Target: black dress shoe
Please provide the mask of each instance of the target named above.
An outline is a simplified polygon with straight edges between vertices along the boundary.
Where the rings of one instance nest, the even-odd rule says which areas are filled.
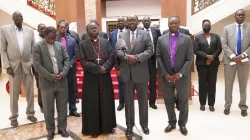
[[[201,105],[200,108],[201,111],[205,111],[205,105]]]
[[[150,107],[154,109],[157,109],[157,106],[154,104],[149,104]]]
[[[149,134],[149,130],[148,127],[142,127],[143,133],[147,135]]]
[[[126,136],[131,135],[132,137],[133,129],[131,128],[127,128],[125,134]]]
[[[96,133],[95,135],[91,135],[92,138],[97,138],[98,136]]]
[[[37,118],[33,116],[28,116],[27,119],[34,123],[35,122],[37,122]]]
[[[119,104],[118,108],[117,106],[117,111],[121,111],[124,107],[124,104]]]
[[[17,127],[18,125],[18,121],[16,120],[11,120],[11,126],[13,127]]]
[[[175,126],[169,125],[165,128],[164,132],[166,133],[170,132],[177,127],[174,125]]]
[[[212,112],[216,111],[215,110],[214,106],[209,106],[209,110]]]
[[[65,138],[69,137],[69,135],[67,131],[66,130],[60,131],[59,129],[58,134],[62,134],[60,135]]]
[[[225,109],[224,112],[225,115],[229,115],[230,111],[230,109]]]
[[[47,134],[47,140],[53,140],[54,138],[54,132],[52,133]]]
[[[76,103],[78,104],[79,103],[79,99],[76,99]]]
[[[245,110],[241,110],[241,115],[244,117],[248,115],[247,111]]]
[[[186,128],[187,127],[180,127],[180,130],[182,134],[186,136],[188,132]]]
[[[69,116],[70,115],[71,116],[80,117],[80,113],[77,113],[76,111],[74,112],[70,112]]]

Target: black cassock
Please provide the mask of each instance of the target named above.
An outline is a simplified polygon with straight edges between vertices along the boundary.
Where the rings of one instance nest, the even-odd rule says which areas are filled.
[[[114,101],[114,93],[110,71],[114,67],[114,62],[115,55],[114,57],[113,51],[110,44],[108,40],[101,38],[95,42],[91,40],[85,40],[80,43],[78,51],[78,56],[80,59],[80,63],[84,70],[84,76],[82,88],[83,89],[82,96],[82,133],[88,135],[95,135],[103,133],[111,133],[116,126],[115,104]],[[99,70],[101,66],[105,67],[107,71],[105,74],[99,74]],[[98,65],[98,53],[100,60]],[[99,42],[100,44],[100,51],[99,48]]]

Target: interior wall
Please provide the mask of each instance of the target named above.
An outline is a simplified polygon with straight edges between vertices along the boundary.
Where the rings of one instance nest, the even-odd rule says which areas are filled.
[[[161,15],[161,0],[124,0],[120,1],[106,1],[106,17],[113,17],[126,16],[135,14],[139,16],[147,15],[152,16],[157,16]]]

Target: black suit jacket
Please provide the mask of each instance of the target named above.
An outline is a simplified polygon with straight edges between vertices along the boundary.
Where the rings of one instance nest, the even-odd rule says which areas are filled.
[[[99,38],[103,38],[108,39],[108,37],[106,33],[104,32],[99,32]],[[81,42],[82,41],[87,39],[87,33],[86,32],[84,33],[83,34],[81,38]]]
[[[180,28],[179,27],[179,32],[185,34],[185,35],[189,35],[190,37],[190,33],[188,29]],[[168,30],[163,31],[163,35],[169,32],[169,28]]]
[[[154,50],[154,54],[156,54],[156,48],[158,39],[161,35],[161,34],[160,30],[154,27],[150,27],[150,29],[152,33],[153,38]],[[145,29],[143,28],[137,28],[143,30]]]
[[[211,33],[210,34],[210,46],[208,43],[204,33],[201,34],[200,34],[195,37],[194,46],[194,52],[197,56],[196,61],[196,65],[206,65],[207,58],[205,57],[208,55],[212,55],[214,56],[214,60],[210,65],[220,65],[219,56],[222,50],[222,46],[221,41],[219,35]]]
[[[69,30],[69,32],[67,33],[71,34],[69,35],[75,39],[77,44],[81,43],[80,42],[80,39],[78,34],[76,32]]]

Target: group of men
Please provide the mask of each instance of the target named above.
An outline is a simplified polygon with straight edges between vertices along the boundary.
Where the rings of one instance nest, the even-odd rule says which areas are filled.
[[[1,27],[1,55],[3,66],[9,75],[10,87],[10,106],[11,114],[10,118],[12,127],[18,126],[17,118],[18,116],[18,101],[21,84],[23,84],[26,90],[26,97],[28,104],[26,112],[28,121],[36,122],[34,107],[33,73],[37,81],[39,106],[44,114],[46,124],[46,128],[48,132],[47,139],[53,139],[55,134],[54,111],[54,104],[56,99],[58,118],[58,133],[65,137],[70,136],[66,130],[67,122],[67,105],[69,102],[69,107],[70,115],[80,118],[80,114],[76,112],[77,93],[76,86],[76,66],[75,61],[77,57],[84,70],[82,101],[82,133],[96,137],[103,133],[113,133],[116,126],[116,122],[114,98],[114,94],[110,70],[115,66],[118,74],[120,102],[117,110],[120,111],[125,107],[126,124],[127,126],[126,135],[131,139],[135,123],[134,104],[134,94],[136,90],[138,98],[140,123],[143,133],[148,135],[150,131],[148,127],[148,105],[154,109],[158,109],[155,104],[156,98],[156,78],[157,72],[156,63],[159,70],[159,77],[162,82],[164,99],[168,115],[169,123],[165,130],[166,134],[176,128],[177,120],[174,107],[177,99],[177,107],[180,112],[179,115],[178,124],[183,135],[187,135],[188,132],[186,126],[188,119],[188,99],[190,83],[190,68],[193,62],[193,49],[192,40],[187,30],[180,28],[180,20],[178,16],[169,17],[169,30],[165,31],[163,36],[157,28],[150,27],[151,19],[147,15],[142,21],[145,28],[138,28],[138,17],[134,15],[123,18],[118,18],[118,29],[110,33],[109,40],[106,33],[97,31],[99,25],[96,20],[92,20],[86,27],[86,32],[81,36],[81,41],[76,33],[69,30],[69,26],[66,20],[61,20],[58,24],[57,29],[51,26],[47,27],[43,24],[38,25],[39,36],[35,38],[32,30],[27,27],[22,25],[23,19],[21,12],[15,12],[12,18],[15,24]],[[245,14],[244,10],[238,10],[235,14],[236,23],[243,26],[237,26],[237,32],[242,31],[243,39],[238,39],[236,48],[230,40],[230,34],[236,35],[232,25],[232,31],[226,25],[222,40],[222,44],[226,55],[224,56],[225,66],[225,78],[231,71],[244,70],[245,77],[247,77],[249,68],[248,62],[242,62],[242,58],[246,58],[250,55],[249,46],[250,42],[247,36],[249,24],[243,24],[245,18]],[[240,106],[245,117],[247,113],[246,99],[245,96],[247,79],[241,81],[241,98]],[[228,116],[232,100],[231,96],[226,96],[225,114]],[[226,88],[232,87],[233,77],[226,78]],[[150,96],[148,104],[148,81],[150,84]],[[230,63],[235,61],[236,65]],[[228,94],[232,92],[227,89]],[[241,78],[245,78],[241,74]],[[127,24],[125,27],[125,20]]]

